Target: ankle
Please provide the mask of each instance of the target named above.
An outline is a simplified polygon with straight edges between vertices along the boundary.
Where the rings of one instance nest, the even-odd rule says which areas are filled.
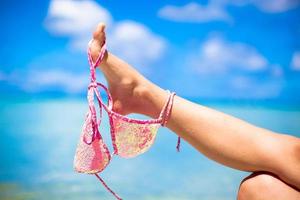
[[[154,84],[146,80],[144,83],[138,84],[135,88],[133,93],[134,97],[135,100],[136,98],[137,103],[136,105],[137,113],[143,114],[153,118],[157,118],[158,117],[165,102],[167,98],[168,93]]]

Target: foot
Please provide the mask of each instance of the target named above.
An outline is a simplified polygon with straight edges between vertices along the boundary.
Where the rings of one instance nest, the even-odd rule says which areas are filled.
[[[153,117],[157,117],[157,113],[149,100],[150,97],[153,97],[152,91],[159,88],[146,79],[140,74],[132,67],[120,59],[110,53],[107,53],[99,67],[103,73],[108,83],[108,87],[114,101],[113,110],[121,114],[138,113],[145,114]],[[96,29],[93,35],[93,41],[91,45],[91,51],[92,57],[94,61],[96,60],[103,44],[106,38],[105,33],[105,25],[101,22]]]

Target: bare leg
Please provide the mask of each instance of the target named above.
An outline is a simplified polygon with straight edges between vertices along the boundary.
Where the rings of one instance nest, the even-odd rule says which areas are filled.
[[[300,189],[300,139],[295,137],[275,133],[252,125],[236,118],[206,107],[191,102],[180,97],[176,96],[170,120],[168,122],[167,127],[183,138],[203,154],[212,159],[227,166],[237,169],[247,171],[267,171],[277,175],[286,182]],[[144,114],[153,117],[157,117],[167,97],[167,92],[147,80],[126,63],[110,53],[108,53],[105,58],[100,67],[108,82],[110,91],[115,101],[114,105],[114,109],[118,112],[125,114],[134,112]],[[94,41],[92,45],[92,56],[96,57],[103,42],[105,34],[103,25],[99,25],[94,34]]]
[[[268,173],[262,173],[254,173],[244,179],[240,186],[237,199],[240,200],[281,200],[283,199],[296,200],[300,199],[300,194],[299,190],[296,189],[287,184],[281,180],[276,176]]]

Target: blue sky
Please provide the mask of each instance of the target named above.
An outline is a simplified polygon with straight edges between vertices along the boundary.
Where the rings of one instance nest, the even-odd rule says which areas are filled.
[[[46,1],[0,1],[1,24],[0,75],[0,92],[5,95],[14,92],[31,95],[60,94],[73,95],[84,94],[88,83],[88,68],[85,51],[91,32],[99,21],[104,21],[107,25],[107,41],[109,50],[124,59],[135,67],[148,78],[162,87],[175,91],[181,96],[211,99],[236,99],[259,100],[269,99],[300,103],[300,5],[298,0],[226,0],[192,1],[136,1],[132,3],[125,1],[93,1],[53,0]],[[103,77],[99,74],[98,80],[103,81]]]

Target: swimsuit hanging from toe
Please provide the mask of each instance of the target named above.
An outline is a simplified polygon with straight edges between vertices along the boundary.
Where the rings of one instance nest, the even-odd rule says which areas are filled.
[[[88,47],[88,59],[90,67],[90,71],[91,81],[88,87],[88,92],[87,97],[89,108],[85,118],[79,142],[76,151],[74,161],[74,167],[77,172],[84,173],[93,174],[97,177],[107,190],[113,194],[117,199],[121,199],[116,193],[112,191],[97,173],[103,171],[110,162],[113,155],[118,155],[125,158],[131,158],[143,153],[149,149],[153,143],[158,130],[160,126],[165,126],[172,110],[173,101],[175,93],[169,93],[168,99],[163,107],[159,116],[157,119],[142,120],[138,119],[129,118],[113,111],[113,100],[107,88],[103,84],[96,82],[96,75],[95,71],[97,67],[103,59],[106,52],[106,45],[104,44],[95,63],[92,60],[90,49]],[[113,152],[111,155],[108,148],[104,142],[101,134],[98,128],[100,125],[102,117],[102,108],[107,112],[109,118],[111,139],[112,139]],[[108,98],[107,106],[103,101],[98,88],[103,89]],[[99,105],[99,112],[100,116],[97,121],[97,115],[96,108],[94,104],[94,98],[95,94]],[[177,151],[179,151],[180,143],[180,138],[178,136]]]

